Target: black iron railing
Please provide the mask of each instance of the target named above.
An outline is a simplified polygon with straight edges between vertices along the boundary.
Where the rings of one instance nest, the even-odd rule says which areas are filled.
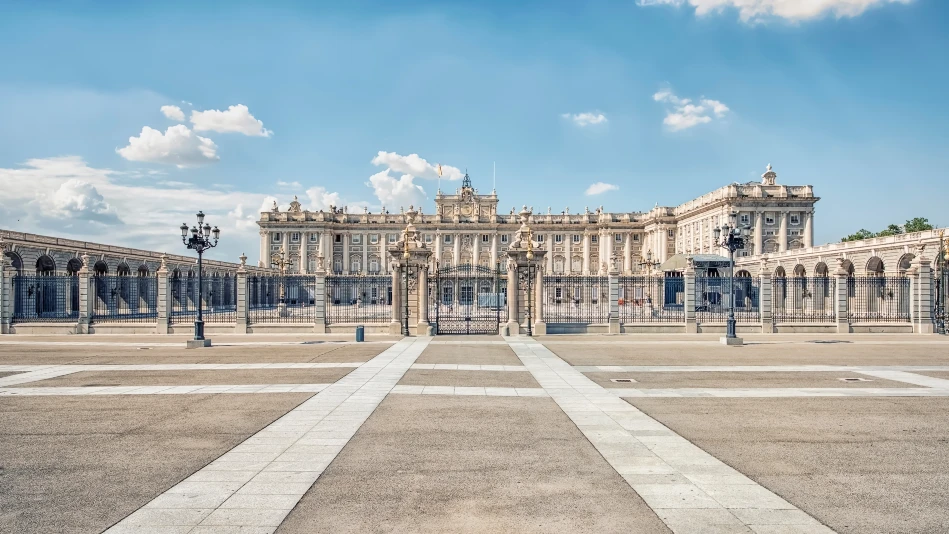
[[[507,320],[506,277],[502,276],[500,268],[491,268],[466,264],[438,269],[428,278],[428,315],[436,334],[496,334],[501,320]]]
[[[306,275],[287,275],[285,276],[256,276],[248,277],[248,287],[249,307],[248,320],[249,324],[260,323],[314,323],[316,316],[316,281],[314,276]]]
[[[936,333],[943,334],[947,334],[947,321],[949,321],[949,306],[947,306],[947,299],[949,299],[949,269],[943,268],[936,272],[934,278],[932,285],[933,319]]]
[[[856,277],[848,279],[848,300],[849,320],[850,324],[861,323],[890,322],[911,322],[911,310],[910,279],[906,277],[874,277]]]
[[[619,293],[618,297],[619,319],[621,323],[647,323],[651,322],[674,323],[683,323],[685,319],[684,303],[685,299],[685,290],[684,277],[662,277],[632,276],[634,277],[619,277]]]
[[[696,319],[697,323],[725,323],[728,317],[731,297],[731,277],[697,277],[695,279],[695,299]],[[759,283],[757,278],[737,277],[734,280],[734,310],[736,323],[755,323],[760,321]]]
[[[201,286],[202,293],[202,318],[205,323],[234,323],[236,319],[236,277],[204,276]],[[195,276],[170,279],[170,288],[172,295],[172,308],[170,317],[172,324],[187,324],[196,321],[198,304],[198,280]]]
[[[327,276],[326,281],[326,299],[325,318],[326,324],[367,323],[389,323],[392,318],[392,276]]]
[[[594,276],[561,276],[553,275],[543,278],[543,301],[544,305],[543,318],[548,323],[565,323],[604,324],[609,322],[609,310],[610,306],[608,277]]]
[[[805,277],[783,278],[773,278],[772,288],[772,313],[774,323],[832,323],[836,321],[835,300],[835,280],[827,277]]]
[[[11,319],[13,323],[42,322],[74,322],[79,320],[79,278],[74,276],[48,275],[15,275],[13,279],[13,315]]]
[[[157,320],[157,277],[139,277],[104,275],[92,277],[92,284],[94,297],[93,301],[91,322],[117,322],[152,323]]]

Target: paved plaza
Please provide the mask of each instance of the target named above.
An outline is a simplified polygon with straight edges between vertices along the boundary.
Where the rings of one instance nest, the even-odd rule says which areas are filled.
[[[90,533],[543,532],[806,533],[941,532],[949,521],[949,339],[931,336],[856,335],[749,335],[743,347],[724,347],[712,336],[443,336],[432,338],[373,336],[358,344],[345,335],[215,336],[213,348],[186,350],[181,336],[7,336],[0,338],[0,533]]]

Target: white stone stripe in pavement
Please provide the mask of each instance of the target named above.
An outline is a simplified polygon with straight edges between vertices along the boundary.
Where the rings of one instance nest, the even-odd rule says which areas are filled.
[[[783,398],[806,397],[949,397],[949,389],[925,388],[686,388],[662,389],[607,388],[610,392],[619,397],[641,398],[648,397],[683,398]]]
[[[602,365],[598,366],[574,366],[576,370],[582,373],[601,372],[639,372],[643,373],[678,372],[843,372],[841,373],[872,371],[949,371],[949,366],[846,366],[824,365],[778,365],[704,366],[637,366]]]
[[[802,511],[709,454],[583,375],[542,345],[531,338],[511,337],[506,340],[538,382],[602,455],[669,527],[676,534],[716,532],[795,532],[826,533],[832,531]]]
[[[230,394],[308,392],[315,393],[323,390],[331,384],[314,383],[312,384],[255,384],[233,385],[169,385],[147,386],[97,386],[0,388],[0,397],[7,396],[79,396],[102,395],[163,395],[186,394],[218,394],[225,393]]]
[[[23,341],[19,340],[9,341],[0,341],[0,346],[5,345],[61,346],[104,346],[127,347],[171,347],[184,348],[182,341],[174,342],[123,342],[101,341]],[[303,340],[299,341],[252,341],[216,342],[212,345],[216,347],[229,346],[267,346],[290,345],[338,345],[361,344],[394,344],[395,340],[375,340],[358,342],[354,341],[318,340]]]
[[[0,378],[0,388],[7,386],[32,382],[49,379],[74,373],[79,370],[63,366],[47,366],[42,368],[35,370],[12,375],[6,377]]]
[[[864,370],[859,372],[862,374],[894,381],[898,381],[926,387],[945,389],[949,388],[949,380],[931,377],[902,371],[886,370]]]
[[[398,385],[392,389],[392,394],[438,395],[471,396],[493,396],[516,397],[548,397],[547,393],[541,388],[486,387],[474,386],[432,386]]]
[[[527,370],[523,365],[503,365],[481,364],[414,364],[412,367],[413,370],[449,370],[472,371],[488,371],[511,372],[526,372]]]
[[[273,532],[402,377],[429,343],[426,338],[407,338],[399,342],[355,370],[156,498],[106,531],[110,534],[140,533],[147,531],[174,532]]]
[[[73,372],[106,371],[164,371],[187,370],[240,370],[253,369],[257,370],[266,369],[314,369],[337,368],[357,368],[363,364],[360,362],[303,362],[299,363],[214,363],[174,364],[170,363],[156,364],[66,364],[54,366],[58,369],[69,369]],[[30,366],[18,365],[6,370],[6,366],[0,366],[0,372],[11,371],[30,371],[47,369],[51,366]]]

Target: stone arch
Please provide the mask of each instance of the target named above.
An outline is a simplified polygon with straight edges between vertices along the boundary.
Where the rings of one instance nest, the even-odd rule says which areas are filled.
[[[71,258],[67,263],[67,274],[74,276],[82,269],[83,263],[81,259],[77,258]]]
[[[814,271],[815,275],[822,277],[827,277],[829,274],[829,268],[825,262],[820,262],[815,266]]]
[[[98,260],[94,265],[93,270],[95,276],[102,276],[107,275],[109,271],[108,266],[106,262],[102,260]]]
[[[147,264],[143,264],[138,267],[137,271],[137,275],[140,277],[145,278],[143,277],[148,277],[150,273]]]
[[[905,275],[907,271],[911,268],[912,262],[915,258],[915,255],[911,253],[906,253],[900,257],[897,266],[897,270],[900,276]]]
[[[884,263],[882,259],[876,256],[871,256],[868,260],[866,264],[866,274],[869,276],[876,276],[880,277],[884,276],[885,272]]]
[[[39,275],[50,276],[55,274],[56,270],[56,264],[52,257],[46,254],[39,256],[36,262],[36,274]]]
[[[17,253],[13,251],[7,251],[3,253],[10,261],[12,266],[18,275],[22,272],[22,268],[23,264],[21,256]]]
[[[807,273],[805,267],[801,264],[797,264],[794,268],[793,273],[795,277],[806,277]]]
[[[842,268],[846,271],[849,277],[853,277],[855,273],[855,267],[852,261],[845,259],[841,264]]]
[[[126,276],[126,277],[131,275],[131,270],[129,266],[126,262],[122,262],[117,266],[116,273],[119,276]]]
[[[787,274],[783,266],[779,266],[775,269],[774,273],[774,277],[777,278],[786,278]]]
[[[746,270],[740,270],[734,275],[738,278],[751,278],[752,276],[750,272]]]

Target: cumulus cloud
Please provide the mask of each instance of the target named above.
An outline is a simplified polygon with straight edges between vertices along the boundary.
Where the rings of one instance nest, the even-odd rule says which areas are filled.
[[[607,118],[603,113],[582,112],[584,113],[574,114],[566,113],[561,115],[562,117],[571,121],[578,126],[583,127],[608,122]]]
[[[231,105],[227,110],[223,111],[218,110],[192,111],[190,120],[195,131],[212,131],[220,133],[239,133],[249,136],[271,137],[273,132],[264,128],[263,123],[252,115],[245,104]]]
[[[693,103],[691,99],[680,98],[668,89],[662,89],[653,95],[654,101],[667,104],[667,114],[663,122],[671,131],[679,131],[710,122],[715,118],[723,118],[730,110],[725,104],[717,100],[702,98],[697,103]]]
[[[115,150],[118,154],[127,160],[154,163],[173,164],[180,168],[198,166],[215,162],[219,160],[216,144],[210,139],[197,135],[184,125],[176,125],[170,127],[163,133],[147,126],[143,127],[141,134],[137,137],[130,137],[128,146]]]
[[[415,177],[431,179],[438,179],[438,164],[431,164],[417,154],[412,154],[405,156],[392,152],[379,151],[371,161],[373,165],[387,167],[393,171],[411,175]],[[448,180],[459,180],[463,178],[464,174],[460,169],[446,165],[441,165],[442,178]]]
[[[588,196],[598,195],[610,191],[618,190],[619,188],[617,185],[600,182],[595,182],[588,187],[584,193]]]
[[[160,110],[166,118],[179,122],[183,122],[185,119],[184,113],[180,107],[172,105],[164,105],[166,106],[161,106]]]
[[[285,181],[279,181],[279,179],[276,183],[277,186],[283,188],[302,188],[300,182],[296,181],[289,182]]]
[[[115,210],[98,191],[94,185],[79,179],[73,178],[62,183],[51,195],[48,206],[50,215],[56,218],[90,221],[106,224],[114,224],[120,222]]]
[[[367,185],[373,188],[375,195],[383,205],[408,207],[409,205],[420,206],[425,201],[427,197],[422,187],[414,183],[414,176],[406,174],[397,179],[389,175],[391,169],[387,169],[371,176]]]
[[[669,5],[674,6],[687,5],[695,9],[696,15],[700,16],[715,12],[720,12],[730,8],[738,10],[741,21],[755,21],[771,17],[781,18],[792,21],[802,21],[817,18],[831,14],[837,18],[851,18],[863,14],[867,9],[895,3],[908,4],[914,0],[637,0],[637,5],[644,6]]]
[[[341,195],[337,192],[329,192],[325,187],[317,186],[307,190],[306,194],[309,200],[309,204],[306,209],[313,211],[325,210],[329,210],[331,206],[341,206],[342,202]]]

